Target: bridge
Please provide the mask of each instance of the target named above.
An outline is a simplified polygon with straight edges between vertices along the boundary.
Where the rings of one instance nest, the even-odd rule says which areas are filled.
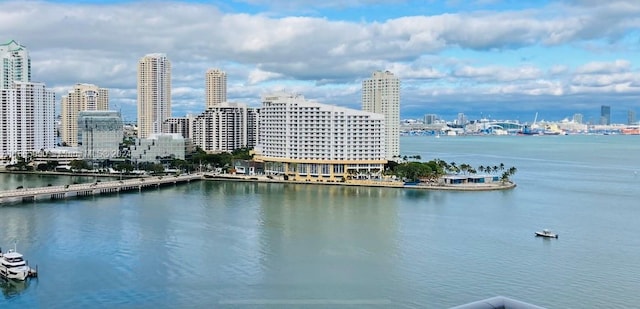
[[[145,189],[154,188],[181,183],[186,183],[203,179],[203,175],[199,173],[195,174],[175,175],[145,177],[102,182],[87,183],[58,186],[51,186],[32,188],[28,188],[0,191],[0,204],[12,202],[26,202],[47,199],[64,199],[72,197],[97,195],[119,193],[117,192],[137,190],[141,191]]]

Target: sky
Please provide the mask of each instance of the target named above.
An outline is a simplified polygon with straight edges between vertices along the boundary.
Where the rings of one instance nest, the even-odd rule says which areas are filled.
[[[531,122],[538,113],[537,120],[560,120],[580,112],[586,121],[599,122],[601,104],[611,106],[612,122],[626,123],[628,110],[635,110],[640,116],[640,0],[560,0],[556,1],[484,0],[322,0],[130,1],[124,0],[0,1],[0,43],[14,40],[28,48],[32,63],[32,80],[42,82],[55,91],[57,103],[77,83],[91,83],[110,90],[110,108],[122,111],[126,122],[136,119],[136,75],[138,59],[149,53],[165,53],[172,64],[172,116],[201,113],[204,109],[204,77],[207,69],[218,68],[226,72],[228,80],[228,101],[259,107],[261,95],[278,91],[292,92],[322,103],[361,109],[361,82],[377,70],[392,72],[401,79],[401,118],[421,119],[425,114],[435,114],[450,121],[462,112],[471,120],[483,117]]]

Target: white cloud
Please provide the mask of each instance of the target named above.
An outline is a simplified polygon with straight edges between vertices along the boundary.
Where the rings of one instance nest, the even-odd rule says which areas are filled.
[[[137,60],[146,53],[165,52],[173,63],[174,110],[195,108],[203,98],[204,72],[210,67],[219,67],[228,72],[230,99],[257,103],[260,94],[276,89],[298,91],[308,97],[326,99],[336,103],[358,107],[360,81],[376,70],[390,70],[403,79],[403,100],[412,105],[422,96],[472,98],[485,94],[502,94],[532,96],[566,94],[571,84],[571,94],[594,87],[614,93],[637,91],[638,73],[624,55],[612,57],[617,60],[590,62],[576,68],[573,76],[561,57],[554,63],[531,63],[526,65],[503,62],[498,53],[492,56],[494,62],[481,64],[473,59],[456,59],[442,54],[452,50],[474,51],[478,53],[568,44],[569,48],[578,48],[585,42],[605,46],[610,42],[620,43],[625,34],[640,27],[640,1],[609,1],[605,3],[584,1],[556,2],[545,8],[498,12],[492,11],[453,13],[428,16],[408,16],[380,22],[353,22],[311,17],[289,16],[278,18],[268,14],[226,13],[213,5],[181,2],[133,2],[121,4],[64,4],[36,1],[4,1],[0,13],[0,25],[3,35],[12,34],[0,40],[16,39],[31,51],[34,80],[43,81],[60,93],[75,83],[84,82],[110,88],[112,102],[117,105],[135,105],[135,79]],[[349,1],[297,1],[290,7],[291,1],[248,0],[244,2],[274,7],[285,6],[292,10],[342,7],[364,7],[369,4],[392,3],[396,1],[353,0]]]

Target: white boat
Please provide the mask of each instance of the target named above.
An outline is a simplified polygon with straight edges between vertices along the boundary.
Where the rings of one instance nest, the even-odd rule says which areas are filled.
[[[23,258],[23,255],[17,252],[16,249],[12,249],[5,253],[0,251],[0,276],[9,279],[21,280],[25,280],[34,273]]]
[[[535,234],[537,236],[551,238],[558,238],[558,234],[553,233],[549,230],[547,229],[545,229],[541,231],[536,231]]]

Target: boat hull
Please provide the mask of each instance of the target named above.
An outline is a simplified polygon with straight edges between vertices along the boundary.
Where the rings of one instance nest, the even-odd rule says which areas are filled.
[[[23,281],[27,279],[29,277],[30,269],[28,266],[24,266],[8,268],[1,265],[0,266],[0,276],[7,279],[19,280]]]
[[[537,237],[554,238],[558,238],[558,236],[557,234],[549,233],[549,234],[541,232],[535,232],[535,236]]]

